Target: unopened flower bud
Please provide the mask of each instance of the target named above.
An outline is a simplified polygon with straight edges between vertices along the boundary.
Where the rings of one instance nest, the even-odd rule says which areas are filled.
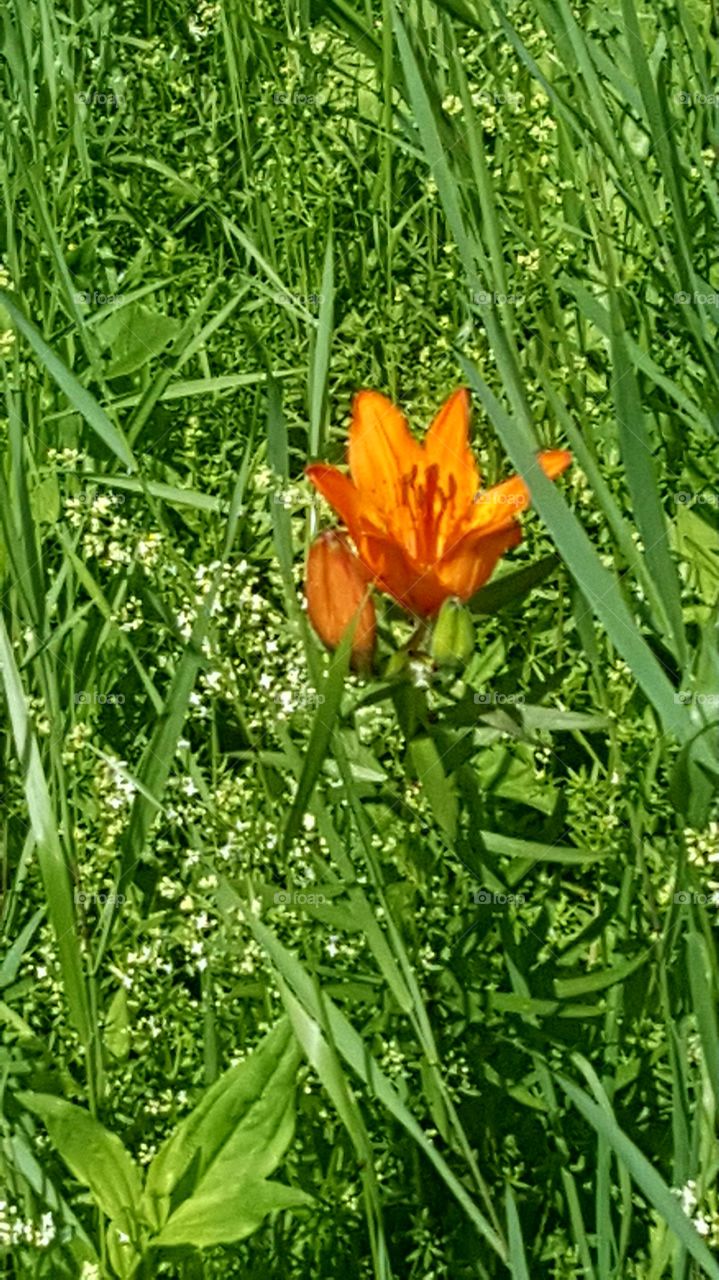
[[[322,641],[331,649],[336,648],[353,620],[357,618],[352,644],[352,662],[355,667],[366,668],[370,666],[375,645],[376,617],[374,604],[368,593],[370,579],[364,567],[352,550],[343,534],[336,531],[327,531],[318,536],[310,547],[306,568],[305,591],[310,622]]]
[[[431,656],[437,664],[462,665],[466,664],[474,652],[475,642],[475,633],[471,616],[458,600],[450,598],[443,603],[434,627],[431,643]]]

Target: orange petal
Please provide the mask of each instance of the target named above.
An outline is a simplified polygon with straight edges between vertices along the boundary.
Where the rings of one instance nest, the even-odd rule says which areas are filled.
[[[330,504],[348,529],[354,541],[357,542],[361,534],[361,529],[366,526],[375,527],[379,518],[376,512],[362,500],[358,491],[348,476],[334,466],[318,463],[306,467],[305,472],[308,479]]]
[[[548,478],[553,480],[563,473],[572,461],[572,454],[567,450],[544,450],[538,454],[538,458],[543,471]]]
[[[445,401],[430,425],[424,443],[426,465],[439,464],[443,491],[448,492],[448,476],[454,475],[456,486],[455,510],[461,514],[475,498],[480,484],[480,477],[474,456],[469,446],[470,395],[466,388],[459,388]]]
[[[507,527],[517,513],[527,508],[531,501],[530,491],[525,482],[520,476],[513,476],[506,481],[496,485],[478,496],[471,524],[472,528],[487,531]],[[573,457],[567,450],[549,450],[537,453],[534,466],[538,464],[549,479],[555,479],[568,467]]]
[[[386,397],[375,391],[367,390],[358,393],[354,398],[349,440],[349,463],[351,476],[363,499],[368,498],[383,513],[392,511],[397,506],[399,477],[410,472],[414,466],[421,467],[423,456],[421,447],[411,434],[403,414]]]
[[[508,527],[489,532],[473,530],[466,534],[452,551],[444,557],[438,568],[438,575],[447,596],[456,596],[464,601],[469,600],[491,576],[501,555],[521,542],[522,533],[519,524],[513,521]]]
[[[438,593],[438,583],[434,567],[422,568],[413,561],[404,547],[390,536],[368,535],[363,538],[359,548],[360,555],[378,586],[408,610],[422,616],[428,616],[438,608],[444,596]]]

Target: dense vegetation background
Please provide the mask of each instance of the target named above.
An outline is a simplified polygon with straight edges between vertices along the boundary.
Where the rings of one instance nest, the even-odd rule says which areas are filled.
[[[0,225],[2,408],[0,661],[4,711],[0,1099],[0,1255],[5,1276],[361,1277],[646,1280],[719,1277],[716,1114],[719,1092],[716,926],[719,535],[716,12],[703,3],[458,0],[178,3],[17,0],[0,7],[4,218]],[[374,676],[353,676],[308,633],[300,603],[304,548],[331,518],[302,477],[308,458],[342,461],[352,392],[374,386],[400,403],[420,431],[456,384],[473,390],[475,447],[487,484],[528,467],[534,447],[570,447],[575,461],[561,485],[538,484],[522,541],[475,603],[476,653],[459,673],[391,662],[412,628],[386,607]],[[214,1085],[220,1105],[196,1150],[183,1123]],[[165,1196],[139,1199],[144,1175]]]

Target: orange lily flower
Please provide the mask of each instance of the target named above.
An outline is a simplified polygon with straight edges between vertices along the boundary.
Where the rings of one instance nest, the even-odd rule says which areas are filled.
[[[516,515],[530,504],[530,492],[519,475],[483,491],[480,487],[480,475],[469,445],[470,394],[461,387],[447,399],[429,426],[423,445],[413,438],[403,415],[383,394],[369,390],[360,391],[354,399],[349,439],[349,476],[332,466],[317,462],[306,469],[307,476],[343,520],[366,569],[377,585],[413,614],[431,618],[449,596],[468,601],[490,577],[500,557],[522,539]],[[562,474],[572,458],[565,449],[539,452],[537,461],[551,480]]]

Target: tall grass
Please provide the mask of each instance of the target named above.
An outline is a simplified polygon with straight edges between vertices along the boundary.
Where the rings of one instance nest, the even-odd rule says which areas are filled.
[[[445,1],[204,6],[195,15],[149,2],[124,11],[38,1],[5,5],[2,83],[4,216],[0,340],[5,382],[0,489],[0,668],[7,718],[2,898],[3,1185],[30,1224],[51,1211],[56,1235],[45,1247],[0,1231],[8,1275],[132,1274],[587,1277],[603,1280],[719,1277],[716,1116],[719,1088],[714,860],[719,752],[717,394],[715,15],[694,2],[637,12],[635,6]],[[309,458],[341,459],[350,394],[361,384],[385,389],[423,422],[457,381],[471,386],[482,471],[493,480],[509,463],[529,481],[536,515],[522,555],[475,601],[480,643],[461,680],[392,675],[385,664],[404,633],[391,612],[381,618],[382,664],[370,684],[349,675],[348,648],[321,653],[298,603],[298,565],[323,513],[297,493]],[[276,1212],[249,1240],[202,1250],[150,1248],[140,1263],[124,1261],[112,1227],[46,1143],[27,1095],[53,1093],[84,1107],[137,1154],[160,1139],[284,1009],[307,1069],[288,1168],[314,1206]],[[285,669],[301,671],[302,713],[280,717],[260,678],[271,650],[253,612],[256,594],[274,611]],[[562,445],[574,452],[572,479],[563,490],[536,473],[534,450]],[[289,914],[277,907],[277,888],[300,879],[323,886],[323,903]],[[151,939],[167,967],[124,984],[126,958]],[[185,900],[213,920],[208,944],[189,941]],[[154,998],[165,1039],[148,1040],[143,1021]],[[515,703],[485,707],[477,697],[489,687]],[[144,1102],[171,1093],[162,1125]],[[240,562],[251,566],[254,590],[239,596]],[[484,886],[497,905],[475,908],[471,893]]]

